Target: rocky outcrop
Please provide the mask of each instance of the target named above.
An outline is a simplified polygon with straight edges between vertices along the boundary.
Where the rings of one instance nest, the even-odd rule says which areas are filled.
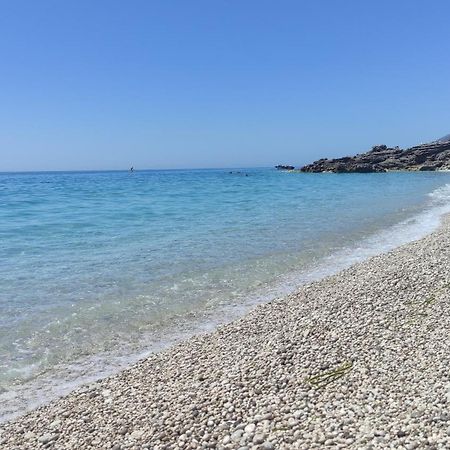
[[[363,173],[397,171],[425,171],[450,170],[450,135],[436,141],[402,150],[398,147],[390,148],[385,145],[379,145],[375,146],[368,152],[349,157],[345,157],[334,159],[321,159],[314,162],[301,168],[301,172],[322,172],[345,173]]]
[[[294,170],[295,168],[294,166],[290,165],[279,165],[275,166],[276,169],[281,170]]]

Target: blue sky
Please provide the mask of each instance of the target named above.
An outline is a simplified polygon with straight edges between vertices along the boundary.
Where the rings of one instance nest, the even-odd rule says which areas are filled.
[[[152,168],[272,166],[277,163],[303,164],[319,157],[349,154],[364,150],[378,143],[405,146],[432,140],[450,132],[450,30],[450,1],[356,1],[346,0],[286,1],[206,0],[202,1],[102,0],[29,0],[0,1],[0,170],[56,170]]]

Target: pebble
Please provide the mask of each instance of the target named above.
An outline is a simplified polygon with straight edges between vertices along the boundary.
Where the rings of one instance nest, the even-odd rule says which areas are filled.
[[[137,440],[141,439],[144,433],[144,431],[136,430],[130,434],[130,438],[136,440]]]
[[[53,440],[55,436],[52,434],[48,433],[43,435],[38,438],[38,441],[43,444],[46,444]]]
[[[265,439],[265,435],[261,433],[258,433],[254,435],[253,440],[253,444],[257,445],[260,444],[264,443]]]
[[[256,425],[252,423],[249,423],[244,429],[245,433],[249,434],[253,434],[256,428]]]

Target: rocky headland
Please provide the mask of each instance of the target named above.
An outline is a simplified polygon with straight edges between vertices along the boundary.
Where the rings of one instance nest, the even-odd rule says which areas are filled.
[[[397,147],[392,148],[385,145],[376,145],[370,151],[353,156],[349,156],[333,159],[320,159],[299,169],[303,172],[364,173],[395,171],[427,171],[450,170],[450,134],[438,140],[406,149],[401,149]]]

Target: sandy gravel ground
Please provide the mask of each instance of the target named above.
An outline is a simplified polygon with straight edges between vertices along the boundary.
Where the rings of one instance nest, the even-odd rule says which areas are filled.
[[[336,275],[308,285],[288,297],[260,306],[238,321],[221,327],[211,334],[198,336],[151,357],[116,375],[85,387],[0,427],[0,446],[1,450],[22,449],[186,449],[197,448],[250,450],[347,448],[352,449],[450,449],[450,225],[447,219],[437,232],[421,240],[354,266]]]

